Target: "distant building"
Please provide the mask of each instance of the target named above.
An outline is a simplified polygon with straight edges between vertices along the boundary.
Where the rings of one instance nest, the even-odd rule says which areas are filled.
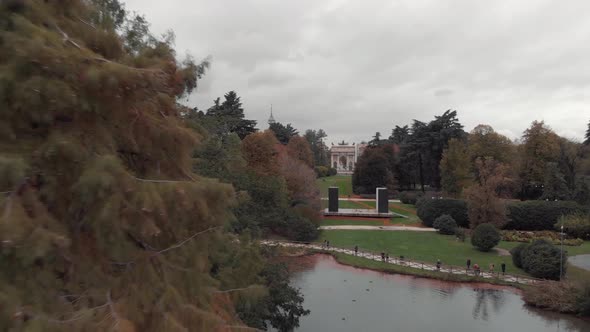
[[[330,149],[330,153],[331,161],[330,165],[337,170],[338,174],[352,174],[354,170],[356,163],[358,159],[362,154],[367,146],[368,145],[363,143],[359,144],[354,143],[351,145],[332,145]]]

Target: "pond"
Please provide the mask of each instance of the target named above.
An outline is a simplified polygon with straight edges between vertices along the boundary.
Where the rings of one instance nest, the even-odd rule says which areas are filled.
[[[314,255],[290,259],[289,264],[294,272],[292,282],[295,286],[300,288],[305,297],[304,307],[312,311],[310,315],[302,318],[297,331],[313,332],[332,331],[435,331],[446,332],[477,331],[481,332],[504,331],[533,331],[537,332],[552,331],[590,331],[590,322],[570,316],[541,311],[525,306],[517,290],[512,288],[481,284],[466,284],[447,282],[408,276],[388,274],[340,265],[329,255]]]

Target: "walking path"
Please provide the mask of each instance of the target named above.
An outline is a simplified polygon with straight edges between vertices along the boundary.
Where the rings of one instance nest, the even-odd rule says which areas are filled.
[[[347,198],[349,197],[339,197],[339,200],[342,201],[349,201],[368,202],[374,202],[377,200],[375,199],[355,198],[353,197]],[[402,202],[398,199],[391,199],[387,201],[391,203],[400,203]],[[330,199],[326,197],[322,197],[321,200],[328,200]]]
[[[307,243],[271,240],[262,240],[261,244],[269,246],[277,246],[299,248],[304,248],[318,250],[341,253],[349,255],[355,255],[353,249],[339,248],[330,246],[326,247],[321,244],[315,243]],[[533,278],[519,275],[506,274],[502,275],[498,272],[491,273],[482,271],[479,275],[481,279],[497,279],[512,283],[527,284],[532,284],[541,280]],[[402,259],[394,257],[390,257],[388,264],[403,266],[430,271],[438,271],[434,264],[412,261],[407,259]],[[473,276],[474,272],[472,269],[468,270],[463,267],[449,266],[444,265],[439,269],[440,273],[446,273],[458,275],[468,275]],[[368,252],[364,252],[359,250],[357,256],[376,261],[382,261],[381,255],[376,253]]]
[[[433,232],[437,231],[433,228],[420,227],[406,226],[380,226],[358,225],[335,225],[331,226],[320,226],[319,228],[323,230],[369,230],[392,231],[412,231]]]

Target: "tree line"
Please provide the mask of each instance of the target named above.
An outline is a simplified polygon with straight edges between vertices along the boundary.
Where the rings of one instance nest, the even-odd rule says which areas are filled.
[[[455,110],[448,110],[430,122],[414,121],[411,125],[395,126],[390,136],[384,140],[378,132],[369,143],[369,147],[359,159],[353,178],[354,191],[360,194],[374,193],[375,186],[384,186],[397,191],[413,190],[441,192],[450,197],[463,197],[470,194],[476,195],[486,189],[495,191],[500,197],[523,199],[574,200],[586,204],[590,199],[590,123],[583,142],[578,142],[558,135],[542,121],[533,121],[525,131],[520,139],[512,141],[507,137],[498,133],[489,125],[479,125],[469,132],[465,132]]]

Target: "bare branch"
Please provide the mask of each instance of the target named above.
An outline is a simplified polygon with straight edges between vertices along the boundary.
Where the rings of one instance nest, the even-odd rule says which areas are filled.
[[[134,177],[136,180],[144,182],[161,183],[192,183],[192,181],[188,181],[170,180],[156,180],[137,178],[139,177]]]
[[[70,39],[68,35],[62,29],[61,30],[57,24],[54,24],[55,28],[62,34],[64,43],[67,42],[71,43],[74,46],[80,50],[82,49],[80,45],[77,44],[77,43]]]
[[[79,17],[77,17],[79,21],[89,26],[95,30],[97,30],[97,28],[92,24],[86,21]]]
[[[170,250],[182,247],[185,243],[191,240],[197,236],[210,231],[216,229],[220,228],[222,226],[218,226],[216,227],[211,227],[205,230],[198,232],[194,234],[190,237],[168,248],[158,251],[157,254],[161,254]]]
[[[106,294],[107,300],[108,301],[107,304],[110,310],[112,316],[115,321],[115,322],[112,328],[115,329],[116,329],[119,324],[120,320],[120,318],[117,313],[114,307],[114,305],[111,298],[111,290],[109,289]]]
[[[244,290],[255,288],[257,286],[253,285],[255,286],[250,286],[241,288],[237,288],[225,290],[218,290],[212,292],[214,293],[227,293]]]

